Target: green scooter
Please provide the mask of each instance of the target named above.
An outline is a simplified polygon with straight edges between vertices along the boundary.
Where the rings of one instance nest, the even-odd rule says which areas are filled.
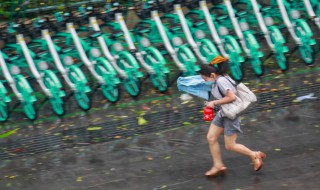
[[[229,58],[229,66],[232,77],[238,81],[239,81],[243,78],[242,65],[244,58],[242,54],[242,50],[240,46],[235,37],[229,34],[229,30],[225,25],[225,20],[227,19],[225,16],[217,17],[215,15],[211,15],[209,11],[208,7],[205,1],[199,1],[200,9],[198,10],[192,10],[187,13],[186,17],[190,20],[192,20],[195,26],[203,31],[207,31],[211,35],[213,40],[218,48],[222,56]]]
[[[313,33],[310,27],[304,19],[300,18],[301,16],[299,11],[293,8],[293,4],[292,6],[289,1],[285,0],[276,0],[277,3],[284,22],[289,32],[294,40],[298,46],[298,47],[301,57],[307,65],[313,64],[315,60],[315,56],[316,52],[315,53],[314,47],[316,44]],[[272,3],[275,4],[275,2]]]
[[[245,12],[236,12],[236,11],[233,7],[230,0],[225,0],[223,4],[216,5],[211,8],[211,12],[214,13],[221,12],[224,14],[228,14],[230,18],[226,21],[228,22],[230,27],[233,26],[235,32],[237,36],[244,51],[248,57],[251,64],[251,66],[255,74],[259,76],[263,75],[263,67],[262,63],[260,59],[264,56],[263,52],[260,49],[260,45],[255,37],[253,32],[250,28],[245,18]]]
[[[151,43],[156,45],[157,48],[164,45],[165,49],[161,50],[163,54],[169,54],[172,58],[175,63],[185,76],[197,74],[195,73],[201,69],[197,63],[196,58],[187,44],[183,44],[183,39],[173,34],[162,22],[157,10],[154,9],[154,4],[150,3],[144,3],[144,11],[150,12],[152,19],[145,18],[141,21],[135,26],[134,31],[135,36],[140,36],[137,38],[144,39],[148,39]],[[143,47],[143,41],[137,40]]]
[[[90,109],[91,105],[91,101],[88,95],[88,93],[92,91],[89,85],[87,78],[79,67],[79,65],[75,63],[76,58],[68,53],[73,51],[73,47],[64,46],[64,45],[60,47],[54,43],[50,35],[49,31],[45,29],[46,30],[42,30],[42,38],[46,41],[47,51],[49,51],[52,59],[62,76],[65,80],[70,89],[73,91],[75,99],[77,103],[81,109],[86,110]]]
[[[52,61],[47,58],[48,52],[43,50],[40,45],[46,45],[40,40],[33,40],[29,46],[32,46],[36,52],[31,51],[28,47],[26,43],[22,34],[18,34],[17,37],[17,41],[21,48],[22,53],[24,57],[33,76],[39,85],[51,104],[54,112],[58,115],[63,115],[65,111],[64,106],[63,98],[65,95],[62,85],[59,79],[53,71],[49,69],[48,61]]]
[[[101,30],[95,17],[91,17],[87,19],[87,15],[92,15],[92,14],[87,13],[87,9],[81,8],[77,11],[80,13],[82,20],[82,24],[77,31],[81,31],[82,30],[91,33],[91,44],[94,44],[95,47],[100,49],[103,53],[106,58],[108,59],[115,70],[120,76],[122,80],[123,85],[126,91],[133,97],[135,97],[139,95],[141,91],[140,84],[140,78],[144,76],[140,70],[140,67],[133,55],[126,51],[124,51],[123,45],[117,39],[117,37],[123,35],[116,32],[112,34],[108,33],[105,33],[105,25],[101,25]],[[88,22],[86,21],[90,22],[88,26],[84,26]],[[93,14],[93,15],[100,16],[96,14]],[[90,9],[94,8],[88,7]],[[105,14],[102,15],[105,16]]]
[[[319,29],[320,29],[320,1],[318,0],[303,0],[305,8],[309,16],[309,18],[313,20]]]
[[[15,50],[18,50],[18,45],[12,44],[11,48],[9,43],[8,45],[7,43],[7,53],[6,55],[3,51],[1,52],[0,50],[0,59],[1,69],[4,76],[22,106],[24,112],[28,119],[32,120],[36,120],[37,114],[34,104],[37,100],[34,94],[34,92],[31,86],[27,80],[24,76],[20,74],[21,71],[19,66],[16,63],[20,61],[21,59],[20,60],[21,55],[17,54]],[[6,120],[8,116],[4,115],[3,120],[5,121]],[[6,103],[9,99],[4,97]],[[3,92],[5,92],[4,89]]]
[[[169,12],[161,17],[164,24],[169,24],[168,27],[172,29],[173,33],[178,35],[180,37],[187,40],[190,46],[199,59],[202,63],[207,64],[215,57],[220,54],[219,53],[215,46],[210,40],[205,38],[205,34],[203,30],[201,30],[194,28],[192,22],[185,18],[185,17],[182,11],[180,4],[176,4],[175,3],[174,8],[175,13],[170,14]]]
[[[92,75],[98,82],[100,87],[103,94],[109,101],[114,102],[118,101],[119,97],[119,85],[120,81],[114,69],[110,64],[109,61],[102,57],[99,48],[95,47],[91,47],[87,40],[79,37],[73,24],[74,23],[66,23],[67,28],[66,32],[59,32],[54,35],[53,38],[54,43],[58,43],[59,47],[60,45],[72,48],[72,51],[68,52],[69,55],[76,58],[81,61],[80,65],[85,65],[88,69]],[[60,13],[56,13],[56,19],[61,22],[60,26],[63,25],[70,20],[74,20],[77,21],[77,18],[72,15],[66,15],[69,19],[65,19]],[[94,33],[92,37],[91,35],[89,38],[94,37]]]
[[[1,80],[0,82],[0,122],[2,122],[6,121],[9,117],[9,110],[8,103],[11,102],[11,98],[8,96],[8,92],[4,85],[3,84]],[[0,52],[1,55],[0,56],[2,56],[2,53]]]
[[[166,91],[168,87],[168,73],[171,71],[165,66],[167,63],[160,51],[155,47],[150,44],[147,38],[138,40],[144,40],[144,46],[140,46],[140,51],[136,48],[135,43],[136,42],[134,37],[129,31],[122,15],[122,13],[116,13],[115,15],[116,23],[114,23],[113,28],[118,31],[121,30],[124,34],[125,40],[130,50],[135,56],[139,62],[147,71],[154,86],[161,92]]]
[[[250,25],[254,25],[258,24],[267,43],[273,54],[280,69],[284,71],[288,69],[288,63],[286,58],[285,53],[289,52],[289,48],[286,45],[286,41],[281,32],[280,28],[275,24],[271,14],[270,15],[271,6],[261,8],[261,7],[257,2],[257,0],[238,0],[235,6],[245,6],[245,11],[247,11],[246,18],[249,22]]]

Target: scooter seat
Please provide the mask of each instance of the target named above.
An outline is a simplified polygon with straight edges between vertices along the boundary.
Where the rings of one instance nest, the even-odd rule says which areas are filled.
[[[216,19],[220,21],[227,19],[229,16],[227,15],[220,15],[222,16],[218,16]]]
[[[67,53],[71,51],[73,51],[74,48],[71,46],[70,46],[65,45],[61,47],[61,52],[63,53]]]
[[[271,10],[273,8],[270,6],[265,6],[260,9],[262,13],[263,12],[267,12]]]
[[[119,30],[115,30],[111,36],[113,38],[117,38],[123,36],[123,32]]]
[[[139,28],[138,29],[138,33],[142,34],[150,32],[150,28],[145,27],[141,27]]]
[[[91,31],[89,35],[90,38],[96,38],[100,36],[101,36],[102,32],[100,31]]]
[[[171,32],[173,32],[178,31],[182,29],[182,26],[179,24],[174,24],[170,26],[168,26],[168,27]]]
[[[193,22],[193,26],[196,27],[197,27],[201,26],[205,24],[205,21],[203,20],[197,20]]]
[[[8,60],[10,61],[14,61],[19,59],[22,57],[19,55],[8,55]]]
[[[48,52],[47,50],[39,50],[35,52],[37,57],[41,58],[47,56]]]
[[[245,11],[241,11],[236,13],[236,17],[242,17],[246,15],[248,13]]]
[[[171,29],[175,30],[180,29],[182,28],[180,24],[173,24],[171,27]]]

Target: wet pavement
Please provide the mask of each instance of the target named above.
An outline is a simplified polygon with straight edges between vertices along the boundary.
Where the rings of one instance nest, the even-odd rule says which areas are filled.
[[[320,155],[319,149],[320,121],[319,114],[320,102],[314,101],[308,103],[254,113],[246,114],[243,119],[242,126],[245,134],[239,136],[238,141],[255,150],[263,150],[267,155],[263,169],[255,173],[249,159],[232,152],[221,150],[228,169],[227,176],[209,179],[203,176],[204,172],[211,167],[210,155],[205,137],[208,129],[208,123],[201,121],[194,123],[186,123],[182,126],[152,133],[131,136],[124,139],[110,141],[105,143],[96,143],[89,145],[85,143],[78,143],[58,151],[48,151],[44,153],[18,156],[14,159],[1,160],[1,168],[0,189],[22,189],[26,190],[37,189],[57,190],[86,189],[144,189],[191,189],[303,189],[319,189],[320,165],[319,161]],[[17,150],[16,154],[23,150]]]

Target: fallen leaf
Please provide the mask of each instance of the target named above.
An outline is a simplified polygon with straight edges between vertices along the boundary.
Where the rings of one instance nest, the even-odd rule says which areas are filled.
[[[186,104],[190,102],[191,101],[184,101],[180,104]]]
[[[139,118],[138,116],[138,125],[144,125],[148,123],[147,119],[146,121],[141,115]]]
[[[19,129],[19,128],[15,129],[4,133],[2,134],[0,134],[0,138],[4,138],[12,135],[16,133]]]
[[[82,182],[82,180],[83,182],[82,177],[79,177],[75,180],[78,182]]]
[[[97,127],[91,127],[87,128],[88,131],[101,130],[102,128],[103,127],[99,127],[95,126]]]

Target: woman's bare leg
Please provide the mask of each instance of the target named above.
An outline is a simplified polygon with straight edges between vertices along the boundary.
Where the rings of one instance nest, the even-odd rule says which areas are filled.
[[[234,134],[232,135],[224,135],[225,144],[225,148],[228,150],[236,152],[240,154],[241,154],[251,157],[249,158],[253,158],[255,156],[255,152],[251,150],[245,146],[241,144],[236,143],[237,135],[238,134]]]
[[[226,135],[224,136],[225,144],[226,149],[232,151],[236,152],[240,154],[248,156],[253,162],[255,170],[259,170],[262,166],[263,163],[262,162],[261,158],[265,158],[263,157],[267,156],[263,153],[259,151],[260,152],[253,151],[241,144],[236,143],[237,135],[238,134],[234,134],[229,136]]]
[[[220,169],[225,168],[223,163],[221,153],[220,146],[218,142],[218,139],[223,132],[224,130],[223,128],[216,126],[213,124],[211,124],[207,135],[207,139],[209,144],[209,147],[213,162],[213,166],[206,174],[206,175],[210,175],[211,173],[215,173],[216,171]]]

